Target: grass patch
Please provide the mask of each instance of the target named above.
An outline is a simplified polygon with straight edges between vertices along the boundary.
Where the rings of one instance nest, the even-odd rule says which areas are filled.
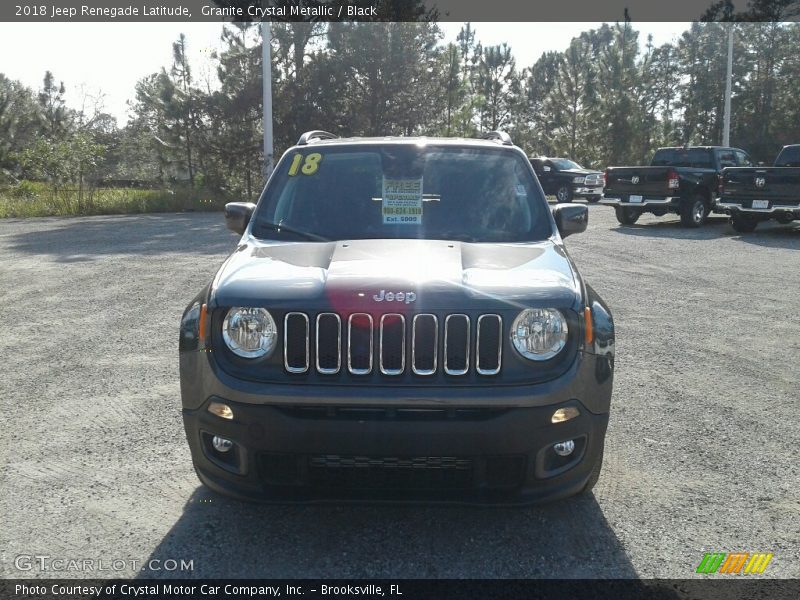
[[[112,188],[100,188],[85,190],[81,193],[73,188],[55,190],[46,183],[23,181],[16,185],[0,187],[0,218],[19,217],[66,216],[150,213],[159,212],[206,211],[223,210],[226,199],[207,190],[184,187],[168,189]]]

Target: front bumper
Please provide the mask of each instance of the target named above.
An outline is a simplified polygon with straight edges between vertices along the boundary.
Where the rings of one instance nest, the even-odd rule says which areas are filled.
[[[603,189],[602,185],[596,187],[588,186],[581,184],[577,184],[573,189],[573,196],[580,197],[600,197],[603,193]]]
[[[489,504],[525,504],[570,496],[582,490],[602,455],[611,392],[613,364],[604,356],[580,353],[572,368],[555,382],[528,386],[486,386],[478,388],[421,388],[413,399],[408,391],[392,388],[344,389],[340,386],[275,386],[275,396],[263,392],[258,398],[229,386],[206,386],[202,400],[185,395],[200,390],[184,387],[184,425],[195,468],[201,481],[215,491],[243,499],[279,502],[360,501],[412,501]],[[234,420],[221,419],[206,410],[210,401],[227,403],[233,410]],[[568,421],[554,424],[550,421],[556,408],[576,407],[580,415]],[[576,449],[565,459],[554,454],[553,444],[574,439]],[[212,447],[214,435],[234,441],[233,449],[221,454]],[[290,402],[293,387],[296,402]]]
[[[584,487],[597,460],[601,459],[608,415],[594,415],[578,402],[568,403],[580,410],[580,416],[558,425],[550,422],[555,407],[510,409],[497,411],[433,414],[396,412],[392,417],[381,411],[301,410],[239,404],[227,401],[236,418],[229,422],[204,410],[184,411],[184,423],[196,471],[201,481],[213,490],[242,499],[284,502],[359,501],[413,501],[492,504],[522,504],[574,495]],[[563,460],[552,451],[553,444],[575,439],[574,455]],[[222,455],[210,443],[214,434],[233,440],[235,447]]]

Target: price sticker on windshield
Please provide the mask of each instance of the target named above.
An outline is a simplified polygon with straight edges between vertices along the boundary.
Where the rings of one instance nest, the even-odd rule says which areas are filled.
[[[421,225],[423,214],[423,179],[383,179],[382,210],[383,224],[400,225]]]

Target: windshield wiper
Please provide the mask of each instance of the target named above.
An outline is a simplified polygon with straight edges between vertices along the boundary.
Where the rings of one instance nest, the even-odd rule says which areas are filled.
[[[313,241],[330,241],[329,239],[313,233],[302,231],[280,223],[275,223],[263,221],[259,221],[256,225],[262,228],[278,232],[279,233],[284,232],[297,235]]]

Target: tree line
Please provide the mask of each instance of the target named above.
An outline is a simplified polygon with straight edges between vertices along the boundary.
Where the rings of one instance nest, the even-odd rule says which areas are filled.
[[[446,44],[436,22],[332,23],[275,23],[272,27],[274,142],[278,156],[306,130],[323,129],[346,136],[420,135],[471,136],[503,128],[530,155],[565,156],[590,167],[643,163],[659,145],[719,144],[722,138],[728,33],[734,27],[734,47],[731,144],[746,149],[756,160],[771,161],[783,144],[800,142],[800,109],[795,86],[800,77],[800,26],[796,23],[695,23],[674,42],[656,46],[628,20],[583,32],[562,52],[546,52],[537,58],[517,56],[507,44],[485,46],[473,25],[465,23],[455,41]],[[101,100],[85,94],[78,108],[66,106],[64,84],[48,71],[39,90],[33,90],[0,74],[0,181],[44,180],[53,185],[179,185],[212,191],[225,198],[255,198],[262,187],[262,52],[259,25],[237,22],[222,26],[221,50],[212,54],[202,72],[195,72],[187,58],[190,41],[183,34],[173,43],[171,64],[137,81],[128,122],[121,124],[103,111]]]

